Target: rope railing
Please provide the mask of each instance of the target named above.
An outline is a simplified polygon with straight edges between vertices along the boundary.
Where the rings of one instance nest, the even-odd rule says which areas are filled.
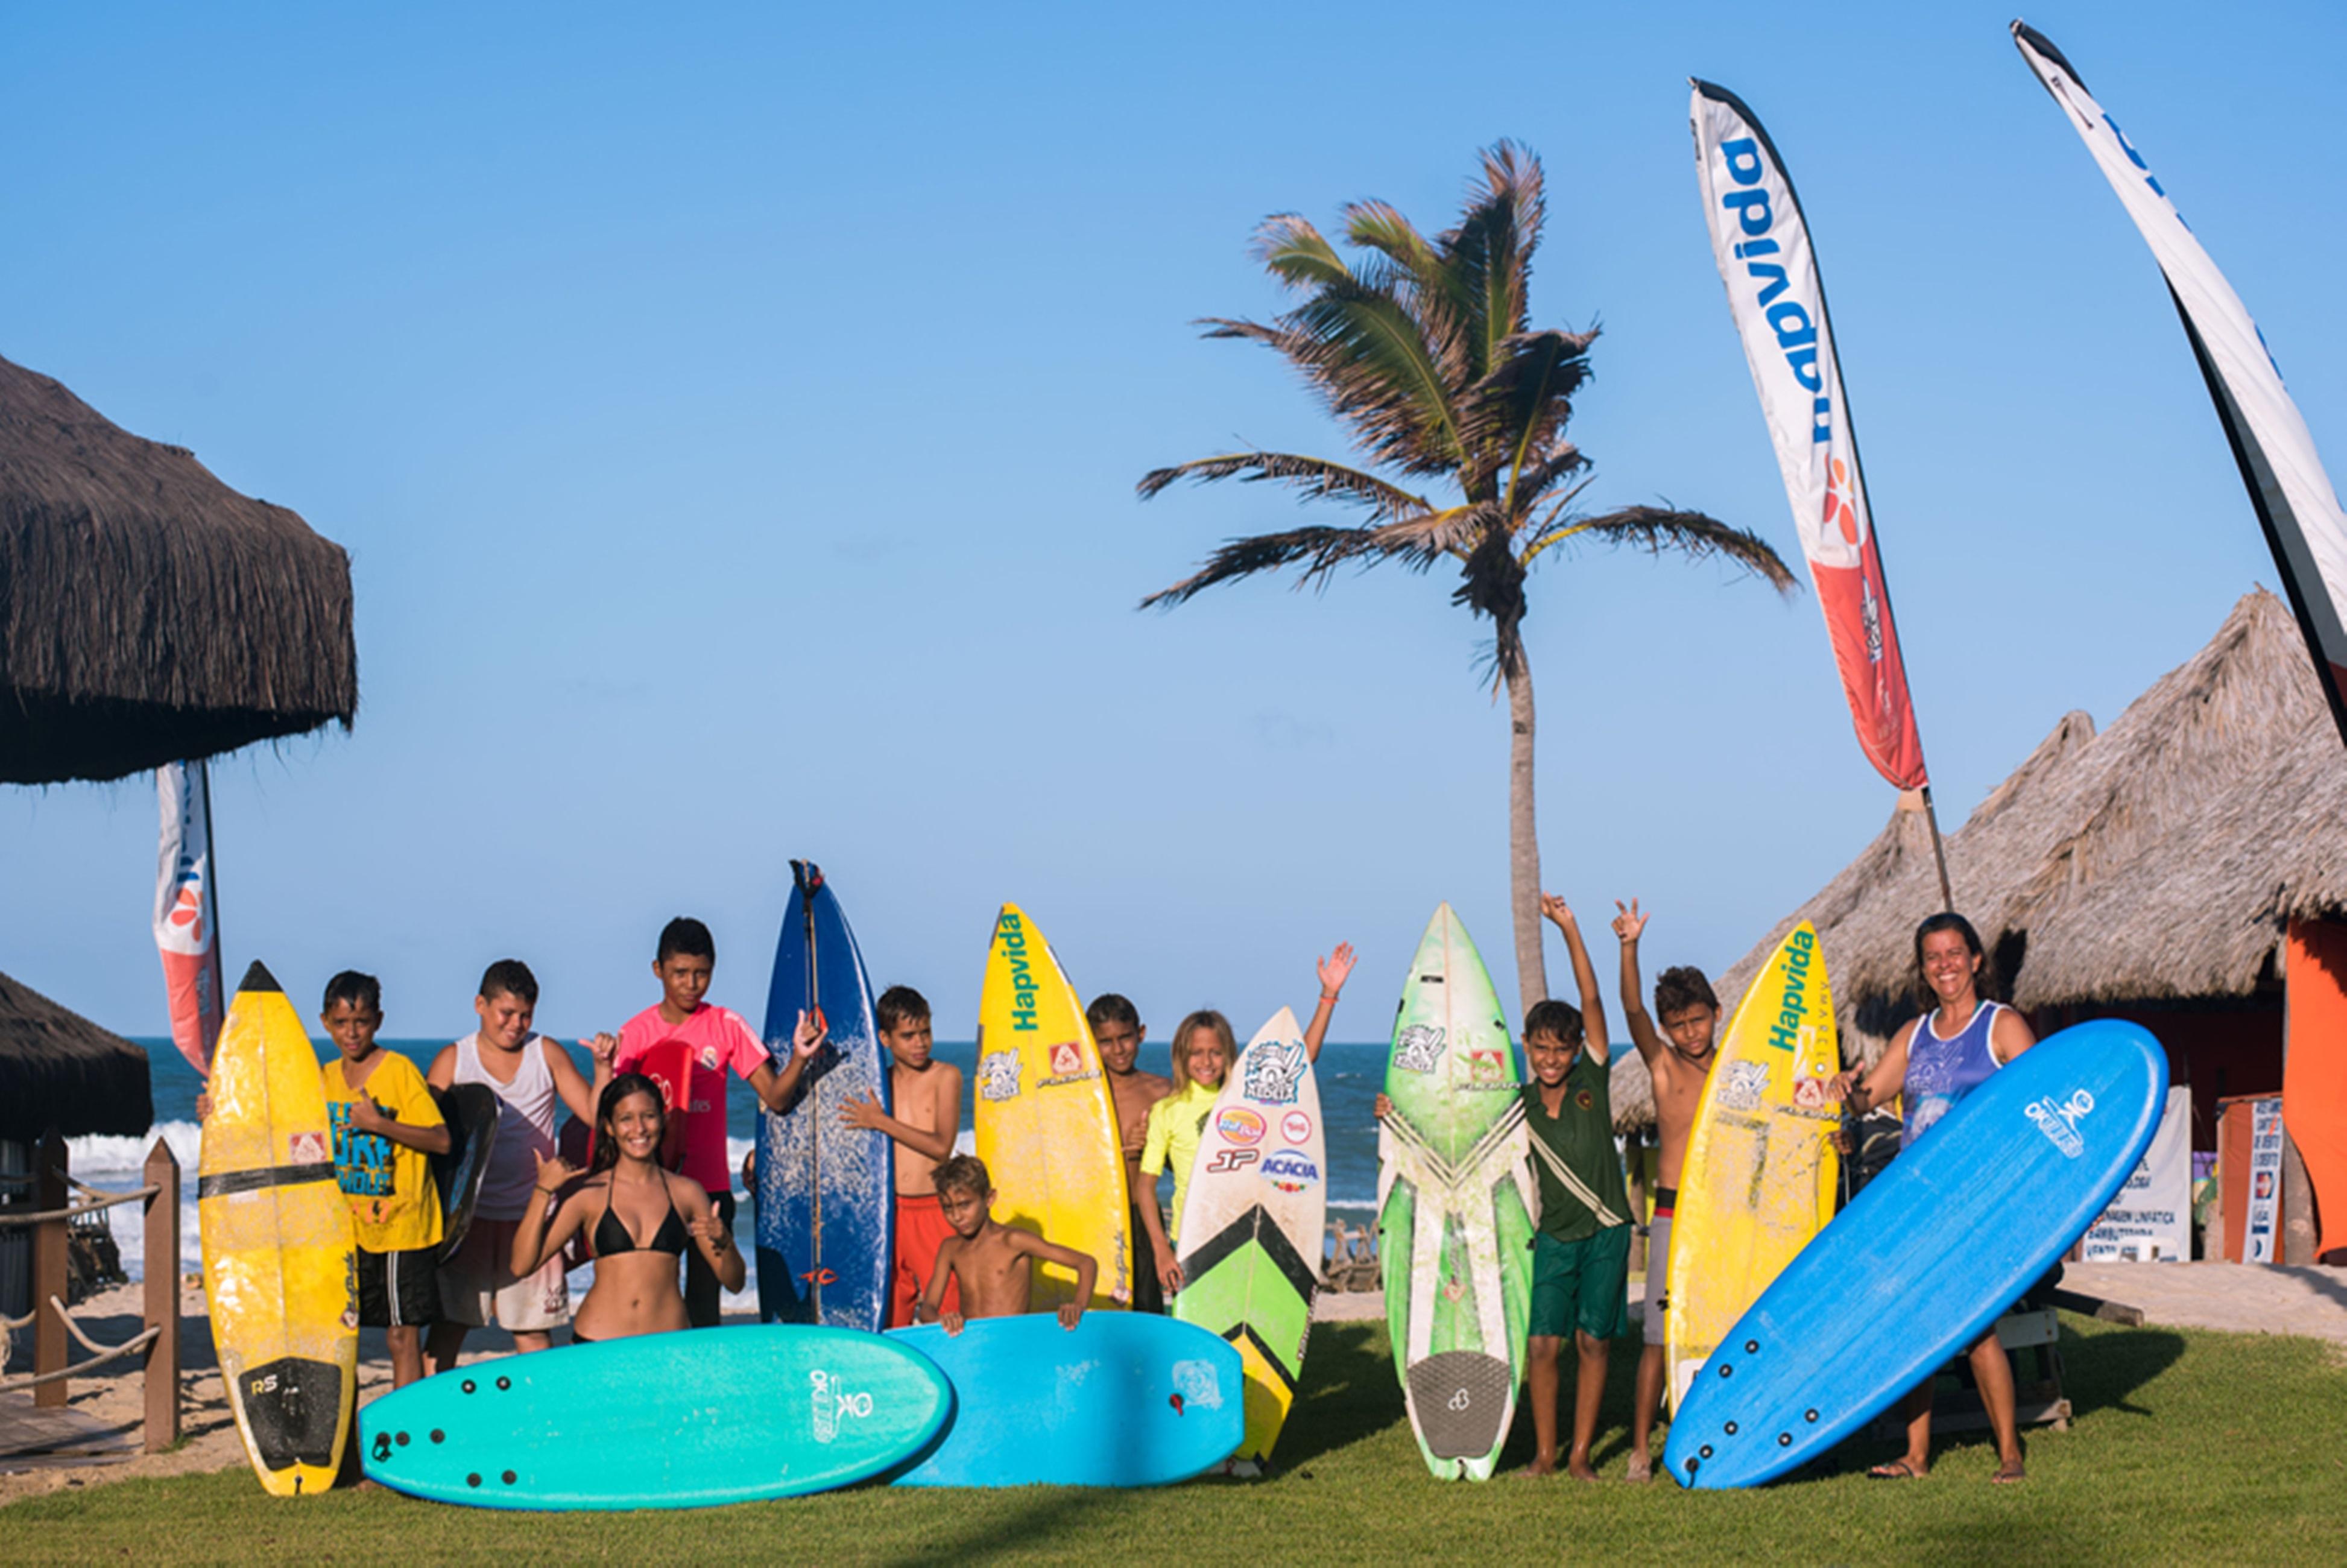
[[[64,1220],[152,1197],[162,1190],[159,1185],[150,1185],[128,1193],[100,1194],[99,1201],[70,1205],[64,1208],[30,1213],[0,1212],[0,1230]],[[71,1184],[87,1192],[99,1192],[77,1182]]]
[[[156,1138],[144,1164],[145,1184],[131,1192],[108,1192],[75,1179],[67,1173],[66,1143],[53,1132],[39,1144],[34,1173],[0,1174],[0,1189],[30,1190],[37,1211],[0,1208],[0,1230],[30,1228],[36,1310],[21,1317],[0,1317],[0,1341],[30,1326],[35,1331],[33,1371],[0,1380],[0,1391],[32,1389],[36,1407],[61,1408],[67,1403],[67,1380],[124,1358],[143,1354],[146,1451],[159,1452],[176,1443],[179,1435],[179,1288],[180,1225],[179,1163],[163,1139]],[[69,1235],[77,1219],[130,1203],[145,1204],[143,1328],[128,1341],[109,1347],[94,1339],[70,1316],[67,1305]],[[89,1353],[80,1363],[67,1365],[69,1341]],[[70,1202],[68,1193],[79,1193],[85,1201]]]
[[[73,1340],[92,1353],[88,1359],[64,1368],[0,1379],[0,1393],[40,1386],[87,1373],[93,1367],[145,1349],[162,1335],[162,1325],[150,1325],[129,1340],[116,1346],[102,1346],[89,1337],[67,1314],[66,1305],[53,1295],[47,1303]],[[37,1311],[23,1318],[6,1320],[12,1330],[32,1324],[40,1315]]]

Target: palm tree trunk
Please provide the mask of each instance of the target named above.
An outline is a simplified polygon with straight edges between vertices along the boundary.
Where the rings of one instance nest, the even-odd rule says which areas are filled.
[[[1547,996],[1540,910],[1541,884],[1533,774],[1534,702],[1527,656],[1519,644],[1516,660],[1505,678],[1511,720],[1510,793],[1509,810],[1512,915],[1522,1004],[1526,1011]]]

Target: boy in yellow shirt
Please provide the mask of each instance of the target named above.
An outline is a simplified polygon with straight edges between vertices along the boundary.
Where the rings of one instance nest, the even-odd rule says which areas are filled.
[[[338,1184],[352,1205],[357,1239],[356,1269],[360,1325],[385,1328],[396,1389],[423,1377],[421,1326],[437,1320],[439,1306],[435,1264],[443,1236],[442,1207],[427,1156],[449,1152],[450,1133],[422,1074],[409,1060],[375,1045],[382,1020],[379,982],[372,976],[347,970],[335,975],[326,988],[321,1017],[340,1054],[322,1066]]]

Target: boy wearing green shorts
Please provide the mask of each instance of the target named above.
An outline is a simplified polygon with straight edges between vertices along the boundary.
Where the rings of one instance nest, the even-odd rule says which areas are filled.
[[[1571,909],[1555,895],[1544,895],[1542,910],[1563,934],[1582,1002],[1580,1010],[1554,999],[1536,1003],[1524,1019],[1523,1037],[1533,1078],[1521,1091],[1541,1199],[1529,1322],[1529,1390],[1537,1449],[1527,1474],[1550,1475],[1557,1470],[1560,1361],[1563,1337],[1572,1335],[1577,1360],[1573,1428],[1566,1471],[1578,1480],[1597,1480],[1589,1458],[1604,1383],[1609,1343],[1627,1328],[1626,1286],[1629,1208],[1621,1162],[1614,1142],[1608,1083],[1608,1037],[1593,967]]]

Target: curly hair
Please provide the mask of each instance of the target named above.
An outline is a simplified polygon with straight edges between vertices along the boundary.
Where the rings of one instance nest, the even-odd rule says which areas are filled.
[[[1696,1006],[1706,1007],[1717,1014],[1720,1009],[1717,996],[1707,979],[1698,968],[1691,966],[1679,966],[1665,969],[1657,977],[1654,989],[1654,1015],[1659,1020]]]

